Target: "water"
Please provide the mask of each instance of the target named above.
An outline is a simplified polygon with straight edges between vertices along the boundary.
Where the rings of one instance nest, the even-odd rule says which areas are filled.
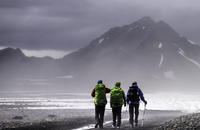
[[[67,93],[59,92],[51,93],[31,92],[1,92],[0,95],[0,108],[7,109],[93,109],[94,107],[93,100],[94,99],[90,98],[90,95],[85,93]]]
[[[0,92],[0,109],[94,109],[94,100],[90,95],[89,93],[74,93],[56,92],[52,93],[36,92]],[[145,97],[148,102],[147,109],[158,110],[180,110],[186,112],[200,112],[200,95],[189,95],[177,93],[158,93],[154,94],[145,94]],[[107,96],[108,100],[108,103],[106,107],[106,109],[110,109],[109,100],[109,95]],[[139,109],[144,109],[144,106],[142,102]],[[127,108],[123,108],[124,110]]]

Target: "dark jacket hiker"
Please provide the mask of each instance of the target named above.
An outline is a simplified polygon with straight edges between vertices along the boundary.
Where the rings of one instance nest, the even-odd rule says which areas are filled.
[[[129,105],[129,112],[130,118],[129,120],[132,126],[133,126],[134,110],[135,112],[135,124],[137,127],[138,121],[139,110],[140,98],[145,104],[146,106],[147,102],[148,101],[146,101],[140,88],[138,87],[137,82],[133,82],[131,87],[129,87],[129,89],[127,93],[127,102]]]
[[[96,129],[99,125],[100,128],[103,128],[104,115],[105,109],[106,103],[107,105],[106,93],[109,93],[110,91],[110,89],[105,87],[105,85],[104,85],[102,80],[99,80],[97,84],[93,90],[91,94],[91,96],[95,98],[94,102],[95,106],[95,119],[96,123],[95,127]]]
[[[120,88],[121,83],[120,82],[116,82],[115,87],[111,89],[110,94],[110,104],[112,108],[113,118],[113,127],[116,128],[116,117],[117,119],[117,127],[120,127],[121,125],[121,110],[123,105],[126,106],[126,100],[124,91]]]

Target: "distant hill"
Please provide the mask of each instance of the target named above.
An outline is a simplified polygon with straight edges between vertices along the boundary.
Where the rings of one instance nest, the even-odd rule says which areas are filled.
[[[58,65],[57,60],[54,59],[49,57],[40,58],[34,57],[29,57],[25,56],[23,52],[19,49],[11,48],[7,48],[0,51],[0,89],[7,90],[11,90],[13,89],[17,91],[18,87],[22,87],[22,90],[27,89],[36,89],[40,88],[43,83],[44,86],[44,83],[38,82],[33,82],[36,81],[41,81],[41,79],[48,79],[57,75],[58,75]]]

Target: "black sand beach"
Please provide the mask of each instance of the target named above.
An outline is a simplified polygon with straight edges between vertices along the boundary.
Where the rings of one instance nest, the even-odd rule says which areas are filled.
[[[10,110],[2,111],[1,109],[0,120],[0,130],[58,130],[79,129],[77,130],[86,129],[92,129],[92,127],[94,123],[94,110]],[[157,127],[162,124],[181,115],[183,115],[184,114],[178,111],[161,111],[147,110],[145,115],[144,126],[140,127],[140,123],[137,128],[134,129],[141,129],[150,130]],[[112,118],[110,110],[106,110],[105,123],[105,129],[110,129],[111,127],[111,122]],[[130,129],[130,126],[128,122],[128,112],[123,112],[122,115],[123,120],[121,129]],[[140,111],[140,118],[139,124],[140,122],[141,124],[142,113],[144,112]]]
[[[181,116],[179,115],[183,115],[183,113],[178,111],[161,111],[153,110],[149,110],[147,111],[146,112],[145,118],[144,123],[144,124],[145,125],[141,126],[142,121],[141,116],[142,118],[142,112],[144,111],[140,111],[140,115],[139,122],[138,126],[133,128],[131,127],[128,120],[128,115],[126,119],[122,121],[122,124],[121,129],[127,130],[131,129],[138,130],[151,130],[157,128],[157,127],[165,122],[175,118],[176,117]],[[112,126],[111,128],[112,122],[104,126],[104,129],[109,130],[113,129]],[[92,128],[91,130],[93,130]]]
[[[80,127],[91,122],[94,122],[93,114],[93,110],[73,110],[69,109],[47,110],[22,110],[16,109],[18,110],[10,109],[11,110],[5,109],[7,110],[1,110],[0,115],[0,130],[8,130],[12,129],[17,130],[50,130],[50,129],[54,130],[69,129]]]

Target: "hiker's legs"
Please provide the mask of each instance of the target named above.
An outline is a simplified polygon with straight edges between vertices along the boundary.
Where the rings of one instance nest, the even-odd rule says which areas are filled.
[[[136,104],[134,105],[135,109],[135,122],[137,125],[138,121],[139,111],[139,104]]]
[[[117,126],[120,127],[121,125],[121,111],[122,107],[120,106],[121,107],[117,107]]]
[[[103,126],[104,118],[105,108],[105,104],[104,106],[100,106],[100,116],[99,127],[102,128]]]
[[[129,106],[129,117],[130,115],[129,121],[132,126],[133,123],[133,113],[134,109],[133,111],[133,105],[131,103]]]
[[[96,105],[95,108],[95,127],[97,128],[99,124],[100,118],[99,120],[100,116],[100,107]]]
[[[116,124],[116,118],[117,114],[117,110],[114,106],[114,108],[112,108],[113,120],[113,125],[115,128]]]

